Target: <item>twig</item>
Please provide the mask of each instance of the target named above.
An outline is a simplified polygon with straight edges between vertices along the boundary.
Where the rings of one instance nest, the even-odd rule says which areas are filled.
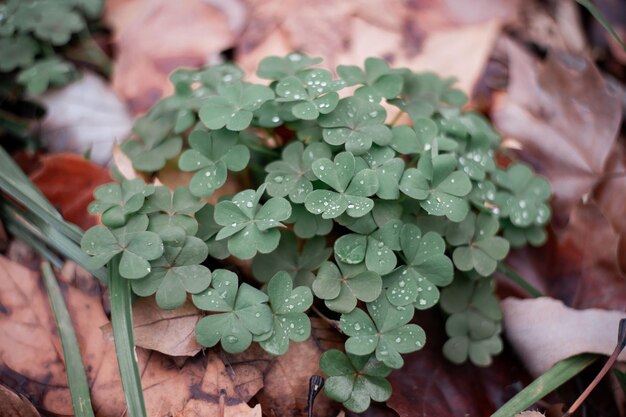
[[[626,345],[626,319],[622,319],[619,324],[618,335],[618,341],[614,351],[598,374],[576,401],[572,404],[563,417],[568,417],[572,415],[589,395],[615,363],[619,355]]]

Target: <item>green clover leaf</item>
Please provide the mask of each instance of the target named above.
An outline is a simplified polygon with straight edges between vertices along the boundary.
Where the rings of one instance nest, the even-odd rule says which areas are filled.
[[[333,80],[332,75],[329,71],[320,69],[311,69],[301,71],[295,76],[288,76],[282,79],[276,84],[275,89],[277,96],[276,102],[285,102],[292,103],[291,112],[297,118],[305,120],[314,120],[318,118],[320,114],[327,114],[335,109],[339,101],[339,96],[336,92],[345,86],[345,82],[341,80]]]
[[[217,88],[219,95],[207,98],[204,103],[199,112],[200,119],[207,128],[215,130],[225,128],[234,131],[240,131],[246,129],[250,124],[252,120],[254,111],[260,108],[263,103],[274,98],[274,92],[269,88],[264,86],[240,82],[231,84],[220,84]]]
[[[119,270],[121,276],[128,279],[137,279],[142,278],[150,273],[152,268],[149,262],[158,258],[163,254],[164,246],[158,234],[147,231],[149,219],[144,215],[133,215],[123,227],[111,230],[103,226],[94,226],[85,233],[81,241],[81,247],[84,252],[91,256],[87,266],[90,270],[102,267],[116,255],[121,254]]]
[[[464,197],[470,193],[472,186],[470,179],[464,172],[456,170],[456,161],[453,155],[447,154],[432,157],[426,153],[418,161],[417,169],[411,167],[405,171],[400,182],[400,190],[405,194],[419,201],[421,207],[431,215],[440,216],[444,215],[453,222],[460,222],[465,218],[469,210],[469,205]]]
[[[102,214],[101,220],[104,225],[113,228],[122,226],[127,222],[130,215],[139,211],[143,206],[145,198],[154,193],[155,187],[152,185],[147,185],[141,179],[123,180],[121,184],[115,183],[111,183],[100,186],[93,192],[96,199],[88,207],[89,212],[93,214]]]
[[[412,155],[420,153],[423,151],[423,146],[417,135],[415,130],[408,126],[396,126],[392,128],[392,139],[389,146],[401,155]]]
[[[313,291],[317,297],[324,299],[327,307],[334,311],[345,313],[352,311],[356,306],[357,300],[366,301],[372,301],[376,299],[381,292],[382,286],[382,280],[379,274],[372,271],[368,271],[363,264],[355,265],[350,265],[342,262],[336,259],[336,263],[327,261],[322,264],[312,285]]]
[[[372,400],[380,402],[386,401],[390,397],[392,388],[385,378],[392,370],[379,361],[372,355],[365,356],[347,355],[337,349],[331,349],[323,354],[320,360],[320,368],[329,376],[324,385],[324,392],[330,398],[343,403],[346,408],[354,412],[360,413],[368,409]]]
[[[516,248],[520,248],[529,244],[536,247],[543,245],[547,239],[547,234],[545,228],[542,226],[533,225],[525,228],[518,227],[505,220],[502,225],[504,238],[509,241],[511,247]]]
[[[305,148],[302,142],[297,141],[291,143],[283,149],[281,160],[271,162],[265,167],[268,174],[266,178],[267,188],[268,194],[273,197],[284,197],[288,196],[291,201],[295,203],[304,203],[306,196],[314,189],[311,181],[316,179],[311,169],[313,162],[322,158],[330,158],[332,154],[329,146],[324,143],[314,143],[309,145]]]
[[[317,270],[323,262],[327,260],[333,250],[326,247],[325,239],[321,237],[317,237],[307,240],[302,247],[301,251],[298,250],[298,242],[295,236],[292,232],[286,231],[282,233],[278,247],[273,251],[267,254],[260,254],[255,257],[252,264],[252,271],[255,278],[259,281],[264,283],[269,281],[274,275],[281,271],[287,272],[293,280],[296,286],[305,286],[310,287],[315,277],[313,271]]]
[[[333,227],[333,221],[311,213],[307,210],[303,204],[292,204],[292,214],[289,219],[285,220],[287,224],[293,224],[294,233],[300,238],[307,239],[317,236],[323,236],[329,234]]]
[[[245,190],[235,195],[231,201],[221,201],[216,205],[214,216],[216,222],[223,227],[216,236],[216,240],[228,239],[228,249],[231,254],[241,259],[251,259],[257,252],[264,253],[272,252],[279,245],[280,233],[276,228],[285,226],[280,222],[288,219],[291,214],[291,207],[286,199],[279,197],[274,197],[261,205],[259,201],[265,189],[264,184],[256,192],[252,190]]]
[[[171,137],[169,135],[174,125],[165,118],[161,118],[157,115],[152,113],[139,119],[133,127],[133,131],[137,138],[122,143],[121,149],[132,161],[134,168],[140,171],[149,172],[155,172],[161,169],[165,166],[167,160],[174,158],[180,153],[183,143],[182,138],[177,136]]]
[[[277,273],[269,282],[267,291],[273,316],[273,326],[269,338],[261,337],[260,346],[268,352],[274,355],[281,355],[287,352],[290,341],[301,342],[306,340],[310,336],[311,326],[309,318],[305,313],[313,303],[313,297],[309,288],[301,286],[294,289],[292,280],[288,273],[283,271]]]
[[[38,95],[44,93],[50,86],[61,87],[68,83],[73,79],[77,77],[76,68],[71,64],[56,57],[50,58],[38,61],[31,66],[23,70],[18,74],[17,79],[18,83],[24,85],[28,94],[33,95]]]
[[[402,227],[400,239],[400,244],[406,264],[396,269],[389,275],[385,277],[386,296],[393,305],[402,306],[413,303],[416,309],[426,309],[435,305],[439,299],[439,292],[436,286],[445,286],[451,283],[453,278],[453,267],[452,262],[445,254],[445,243],[441,235],[432,231],[428,232],[423,235],[417,225],[407,224]]]
[[[220,269],[213,271],[212,285],[200,293],[192,295],[192,300],[195,306],[202,310],[220,313],[206,316],[199,321],[196,327],[196,338],[201,345],[211,348],[220,342],[225,352],[236,353],[242,352],[250,346],[254,335],[261,335],[271,331],[273,322],[272,312],[267,304],[268,296],[261,291],[245,283],[238,287],[237,275],[227,270]]]
[[[389,102],[409,114],[413,121],[424,118],[429,118],[439,109],[459,108],[467,101],[467,97],[461,90],[450,88],[456,79],[451,78],[443,79],[433,73],[428,72],[422,73],[414,73],[410,71],[405,71],[403,75],[403,88],[401,94],[401,98],[388,100]]]
[[[240,134],[223,129],[211,132],[200,130],[194,130],[189,136],[189,144],[191,148],[182,153],[178,163],[180,170],[195,173],[190,182],[189,187],[192,193],[199,197],[207,197],[212,195],[214,191],[225,184],[227,177],[227,170],[237,172],[243,170],[249,162],[250,156],[248,147],[238,143]]]
[[[150,222],[148,230],[158,233],[163,241],[171,246],[180,246],[184,241],[186,236],[194,236],[198,230],[198,224],[192,215],[206,205],[191,193],[188,187],[177,187],[173,194],[167,187],[157,186],[153,194],[147,198],[141,210],[142,213],[149,214],[149,218]]]
[[[280,80],[289,76],[294,76],[308,67],[316,65],[322,62],[322,58],[313,58],[309,57],[305,54],[298,52],[293,52],[284,57],[272,56],[267,57],[261,60],[257,73],[260,78],[272,80]]]
[[[23,68],[31,66],[34,61],[35,56],[38,50],[38,46],[34,39],[28,36],[15,36],[17,37],[5,38],[0,38],[0,56],[2,56],[2,60],[0,60],[0,70],[4,72],[9,72],[19,68]]]
[[[508,170],[497,170],[493,176],[494,182],[511,193],[499,192],[496,196],[496,203],[500,208],[503,216],[507,216],[514,225],[520,227],[526,227],[532,224],[542,226],[546,224],[550,218],[551,212],[547,202],[551,194],[551,187],[547,180],[543,177],[535,175],[528,165],[521,163],[516,163],[509,166]]]
[[[373,143],[383,146],[390,145],[392,137],[391,131],[384,123],[386,116],[386,111],[381,105],[356,97],[350,97],[340,100],[335,110],[328,114],[321,116],[318,121],[323,130],[323,137],[326,142],[332,145],[345,145],[345,149],[355,155],[363,154],[369,150]]]
[[[382,362],[387,366],[397,369],[403,366],[404,362],[400,354],[413,352],[422,348],[425,342],[425,334],[422,328],[415,324],[407,324],[412,319],[414,311],[412,307],[392,306],[384,295],[373,302],[367,303],[367,308],[369,315],[358,307],[348,314],[342,314],[340,321],[340,327],[349,338],[345,342],[346,352],[356,355],[367,355],[375,352],[376,359]]]
[[[388,147],[383,147],[373,146],[369,151],[360,157],[367,163],[367,165],[370,169],[374,170],[378,178],[379,186],[378,190],[376,194],[379,198],[386,200],[397,200],[399,197],[399,182],[403,174],[405,165],[403,160],[399,158],[395,158],[395,153],[393,149]]]
[[[208,254],[207,247],[201,239],[187,235],[181,247],[165,246],[163,256],[151,263],[151,271],[147,276],[131,282],[132,290],[139,296],[145,297],[156,293],[156,303],[163,309],[175,309],[183,305],[187,298],[187,293],[196,294],[206,289],[211,284],[211,272],[207,267],[200,265],[206,258]]]
[[[198,224],[198,228],[196,236],[204,241],[207,246],[210,256],[217,259],[225,259],[231,255],[228,249],[228,240],[216,240],[216,236],[223,227],[216,223],[214,218],[215,206],[207,204],[195,214],[195,218]]]
[[[492,357],[501,352],[503,348],[503,344],[499,334],[500,332],[500,325],[485,317],[477,311],[470,311],[463,313],[456,313],[450,316],[446,322],[446,332],[450,338],[443,346],[443,350],[444,356],[452,362],[460,365],[469,359],[474,365],[481,366],[489,366],[492,362]]]
[[[335,241],[334,248],[335,253],[338,259],[343,262],[349,264],[359,264],[364,261],[368,270],[373,271],[381,275],[389,274],[395,267],[398,262],[393,250],[400,250],[400,234],[402,223],[400,220],[391,220],[367,235],[361,234],[346,234]]]
[[[357,66],[345,66],[341,65],[337,67],[337,74],[350,86],[360,84],[364,85],[355,91],[356,95],[369,98],[378,102],[383,98],[389,99],[397,97],[402,90],[403,84],[403,77],[396,71],[390,69],[388,64],[384,59],[369,57],[365,61],[363,70]]]
[[[379,185],[376,173],[372,170],[366,169],[356,172],[354,156],[348,152],[343,152],[335,155],[334,162],[327,158],[323,158],[315,161],[311,167],[316,177],[336,191],[322,190],[315,190],[308,194],[305,200],[305,207],[313,214],[322,214],[322,217],[327,219],[337,217],[345,212],[352,217],[360,217],[368,213],[373,207],[374,203],[369,197],[377,192]]]
[[[509,242],[505,239],[496,235],[499,228],[499,221],[496,217],[486,213],[482,213],[477,216],[470,212],[463,222],[450,225],[446,235],[449,243],[457,247],[453,253],[453,260],[456,267],[462,271],[474,270],[482,276],[489,276],[494,272],[499,261],[505,258],[509,250]]]
[[[59,46],[66,44],[70,41],[71,35],[85,29],[85,21],[81,15],[72,9],[72,5],[61,2],[41,2],[30,2],[29,7],[20,7],[16,12],[15,20],[22,29],[32,30],[37,38],[49,42],[54,45]],[[26,24],[29,19],[32,22]]]
[[[491,357],[502,350],[502,343],[499,336],[502,313],[498,299],[494,292],[495,282],[492,278],[485,278],[471,279],[463,275],[458,275],[450,286],[444,289],[442,293],[441,303],[442,309],[451,315],[446,324],[447,333],[451,337],[444,345],[444,354],[447,358],[456,363],[465,362],[468,358],[475,364],[479,366],[488,366],[491,362]]]

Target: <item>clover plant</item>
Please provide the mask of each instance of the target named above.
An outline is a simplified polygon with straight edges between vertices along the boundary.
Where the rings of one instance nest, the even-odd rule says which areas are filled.
[[[0,72],[15,74],[15,81],[23,86],[28,93],[34,95],[43,93],[50,87],[60,87],[77,78],[78,72],[74,64],[63,58],[60,49],[86,30],[89,22],[101,16],[103,0],[8,0],[0,5],[0,55],[3,59],[0,63]]]
[[[448,80],[432,74],[392,68],[382,59],[369,58],[364,69],[354,66],[338,67],[339,80],[318,66],[322,60],[296,52],[283,57],[269,57],[261,61],[257,75],[268,82],[257,84],[242,81],[244,73],[234,65],[224,64],[208,68],[178,70],[170,76],[176,91],[137,121],[131,138],[121,147],[147,180],[167,165],[188,173],[188,184],[173,191],[138,180],[126,180],[97,189],[90,212],[101,215],[102,224],[86,232],[82,245],[97,267],[120,257],[120,273],[139,297],[155,294],[158,305],[166,309],[178,307],[188,298],[207,315],[198,322],[195,338],[204,346],[239,353],[255,342],[272,355],[284,354],[292,344],[309,338],[311,314],[325,314],[337,321],[345,338],[345,353],[333,349],[322,355],[321,368],[328,376],[324,391],[352,411],[364,411],[371,401],[385,401],[392,391],[384,377],[404,363],[403,355],[423,348],[428,336],[413,320],[416,311],[439,306],[448,316],[443,354],[456,364],[468,361],[485,367],[501,349],[501,315],[495,290],[494,272],[512,247],[544,243],[549,216],[550,185],[521,162],[503,166],[496,158],[500,137],[480,114],[463,110],[468,98]],[[395,125],[399,113],[408,113],[409,124]],[[260,284],[256,289],[246,275],[249,271]],[[223,192],[225,184],[236,189],[234,196]]]

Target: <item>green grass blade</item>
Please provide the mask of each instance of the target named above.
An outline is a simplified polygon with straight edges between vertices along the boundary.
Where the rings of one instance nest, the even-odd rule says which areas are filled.
[[[87,267],[89,256],[83,252],[79,245],[57,230],[51,227],[34,214],[22,209],[9,201],[0,202],[0,213],[7,224],[7,229],[12,224],[17,229],[15,235],[20,238],[24,237],[36,240],[39,243],[27,242],[32,246],[47,246],[66,258],[70,259],[89,271],[98,279],[105,284],[107,283],[107,273],[105,268],[101,268],[94,270]],[[50,260],[50,256],[43,255]],[[28,236],[23,232],[28,231]],[[44,250],[38,247],[37,250]]]
[[[61,340],[68,382],[75,416],[80,417],[94,417],[94,413],[91,405],[89,387],[76,336],[69,313],[66,306],[58,283],[50,265],[48,262],[43,262],[42,267],[43,280],[47,290]]]
[[[588,10],[592,15],[612,36],[620,45],[626,52],[626,46],[607,19],[599,9],[595,6],[591,0],[577,0],[577,2]]]
[[[597,359],[598,355],[582,354],[561,361],[535,380],[495,412],[491,417],[511,417],[525,410],[569,380],[578,374]]]
[[[26,207],[43,221],[53,227],[60,232],[76,243],[80,243],[82,233],[79,228],[64,221],[62,217],[54,207],[52,206],[2,147],[0,147],[0,190],[5,192],[17,201]]]
[[[116,255],[109,264],[109,285],[111,308],[111,318],[114,341],[122,384],[130,417],[146,417],[146,412],[141,383],[136,357],[134,340],[130,285],[128,280],[120,276],[118,271],[120,256]]]
[[[17,222],[5,221],[4,225],[9,232],[35,250],[44,258],[57,268],[61,268],[65,262],[48,248],[42,241],[32,234],[28,228]]]
[[[527,292],[534,298],[545,296],[542,292],[527,281],[523,277],[503,263],[501,262],[497,265],[497,270],[501,273],[519,286]]]

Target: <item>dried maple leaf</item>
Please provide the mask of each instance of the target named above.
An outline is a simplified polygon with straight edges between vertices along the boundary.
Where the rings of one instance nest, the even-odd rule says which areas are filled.
[[[208,57],[232,46],[235,36],[223,12],[199,0],[181,0],[173,2],[168,0],[116,0],[106,2],[105,18],[113,28],[114,38],[118,53],[112,77],[113,89],[128,102],[133,113],[144,112],[161,97],[172,92],[172,88],[167,79],[170,72],[179,67],[186,66],[198,67],[206,63]]]
[[[565,223],[571,210],[582,197],[589,194],[597,183],[606,173],[605,167],[619,128],[621,119],[621,108],[617,92],[607,83],[593,63],[585,58],[558,52],[551,52],[543,64],[534,59],[518,45],[509,39],[503,39],[503,45],[508,54],[510,81],[507,94],[496,97],[492,114],[494,125],[506,136],[512,137],[522,144],[521,157],[534,165],[540,173],[546,174],[551,183],[554,195],[553,212],[560,225]]]

